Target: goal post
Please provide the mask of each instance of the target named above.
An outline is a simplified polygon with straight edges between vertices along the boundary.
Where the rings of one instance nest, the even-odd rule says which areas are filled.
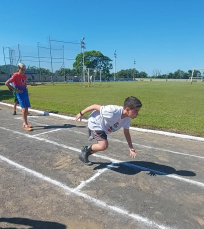
[[[204,82],[204,68],[195,68],[192,70],[191,79],[190,80],[192,85],[193,79],[197,80],[195,81],[201,80],[199,81]]]
[[[88,83],[88,87],[92,85],[93,87],[95,82],[99,82],[101,86],[102,78],[102,71],[100,69],[88,68],[84,68],[84,81],[81,82]]]

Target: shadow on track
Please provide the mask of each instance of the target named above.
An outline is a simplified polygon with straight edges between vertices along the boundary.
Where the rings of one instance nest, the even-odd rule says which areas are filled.
[[[108,163],[92,162],[93,166],[95,164],[99,164],[93,170],[102,169],[106,167],[111,170],[117,172],[129,175],[134,175],[141,172],[141,171],[145,171],[150,172],[147,174],[153,176],[160,175],[164,175],[175,174],[181,176],[196,176],[196,174],[194,172],[185,170],[177,170],[172,167],[164,165],[151,162],[143,161],[127,161],[129,162],[113,163]]]
[[[63,124],[65,125],[54,125],[42,126],[44,125],[34,126],[36,125],[33,126],[34,130],[45,129],[56,129],[61,128],[59,129],[70,128],[86,128],[86,126],[80,126],[68,124]]]
[[[66,229],[66,226],[62,224],[54,222],[50,222],[46,221],[34,220],[25,218],[21,218],[16,217],[12,218],[0,218],[0,223],[2,222],[7,223],[14,224],[18,225],[31,226],[30,229]],[[12,226],[13,227],[6,227],[4,228],[11,229],[16,229],[16,228]]]

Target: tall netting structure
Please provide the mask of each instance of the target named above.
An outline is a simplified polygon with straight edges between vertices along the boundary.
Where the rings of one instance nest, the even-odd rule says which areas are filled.
[[[54,80],[59,81],[67,81],[67,77],[64,70],[67,68],[72,69],[73,67],[73,61],[74,63],[76,57],[81,51],[81,43],[76,41],[75,42],[58,40],[53,38],[49,37],[49,41],[50,61],[51,71],[53,76]],[[56,74],[53,74],[56,70],[58,70]]]
[[[80,42],[72,42],[56,40],[49,37],[48,44],[43,44],[38,42],[36,46],[28,46],[19,44],[15,46],[9,47],[3,47],[3,52],[6,69],[6,73],[11,75],[16,71],[16,67],[19,61],[25,63],[28,69],[32,69],[32,73],[35,73],[35,81],[44,82],[55,82],[66,81],[67,77],[65,73],[65,68],[73,69],[73,63],[76,57],[81,51]]]
[[[17,56],[19,55],[19,46],[14,46],[16,47],[3,47],[4,62],[5,64],[4,71],[6,74],[11,75],[16,71],[16,66],[18,62]]]

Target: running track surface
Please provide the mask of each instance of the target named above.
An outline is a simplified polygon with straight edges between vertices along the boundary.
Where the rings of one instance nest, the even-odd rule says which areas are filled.
[[[0,115],[1,119],[0,128],[0,169],[1,177],[0,188],[1,192],[0,199],[0,228],[57,228],[61,229],[70,228],[86,228],[90,229],[107,228],[122,228],[131,229],[136,228],[140,229],[147,228],[183,228],[187,229],[204,228],[204,148],[204,142],[196,140],[161,135],[136,131],[131,129],[132,140],[137,153],[136,159],[132,159],[129,155],[129,151],[122,131],[116,132],[109,137],[109,148],[104,152],[98,153],[90,157],[92,166],[85,166],[78,158],[81,146],[91,144],[88,140],[86,122],[76,122],[71,119],[66,119],[55,116],[43,116],[40,112],[32,111],[28,122],[34,127],[32,132],[25,131],[22,127],[22,120],[19,109],[16,116],[12,115],[13,108],[0,103]]]

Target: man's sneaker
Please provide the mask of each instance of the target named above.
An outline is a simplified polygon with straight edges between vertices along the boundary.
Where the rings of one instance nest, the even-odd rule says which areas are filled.
[[[28,124],[27,127],[25,123],[23,123],[23,128],[30,127],[28,128],[32,128],[32,126]]]
[[[13,115],[17,115],[16,110],[15,112],[14,110]]]
[[[32,131],[33,129],[29,126],[31,125],[27,125],[25,128],[26,131]]]
[[[90,154],[91,150],[91,147],[89,146],[84,146],[82,147],[81,148],[81,153],[79,154],[79,158],[83,163],[88,164],[90,161],[89,162],[88,157],[91,153]]]

